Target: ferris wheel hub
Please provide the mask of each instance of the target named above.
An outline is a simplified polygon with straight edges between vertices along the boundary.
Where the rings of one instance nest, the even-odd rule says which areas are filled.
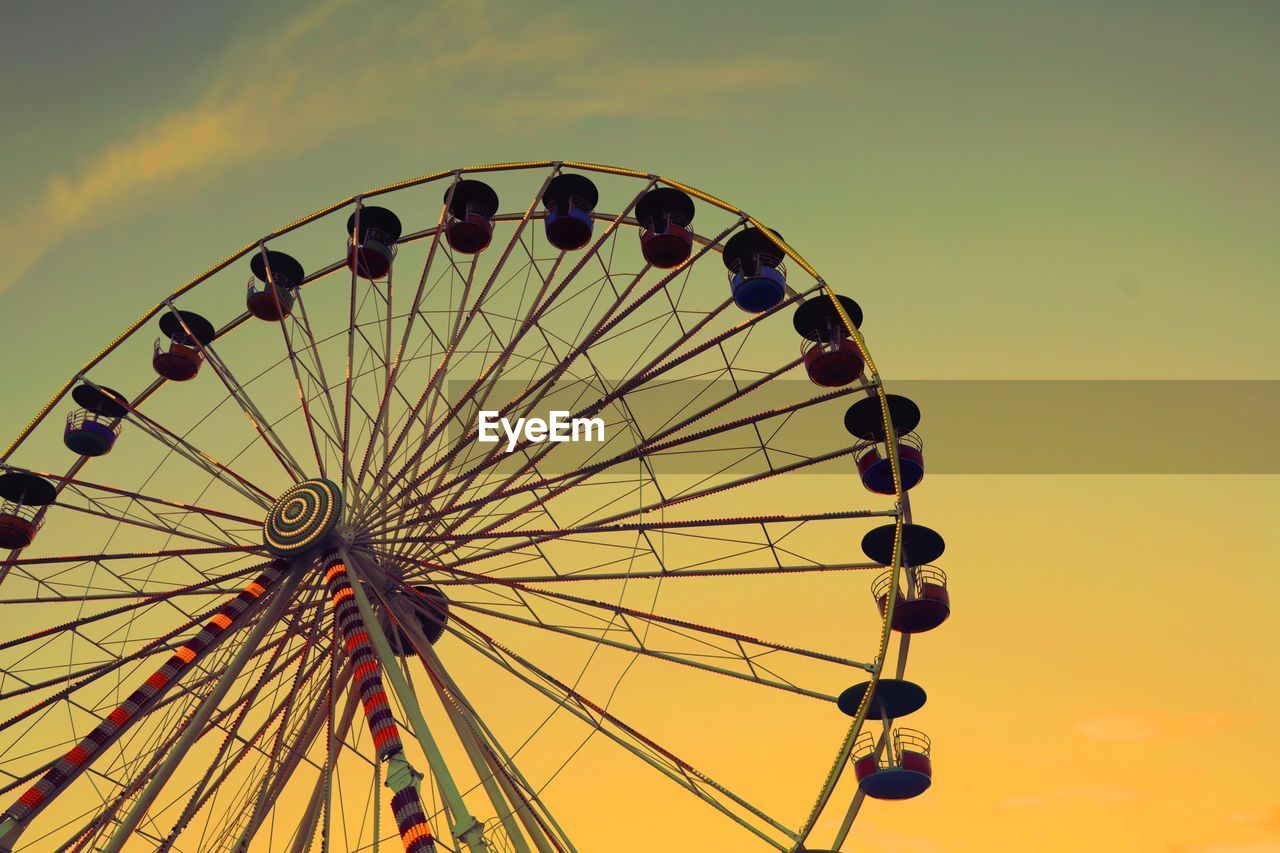
[[[326,479],[311,479],[298,483],[284,492],[276,501],[263,524],[264,545],[272,555],[283,558],[296,557],[328,544],[342,516],[343,496],[337,485]]]

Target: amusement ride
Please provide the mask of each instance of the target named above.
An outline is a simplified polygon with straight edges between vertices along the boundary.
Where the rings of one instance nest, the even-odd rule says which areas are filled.
[[[545,161],[451,169],[356,195],[261,237],[164,297],[70,377],[0,456],[0,850],[356,850],[575,851],[575,803],[558,801],[556,779],[590,738],[608,760],[651,774],[740,829],[741,849],[844,850],[867,800],[909,800],[932,783],[930,738],[897,722],[924,713],[926,690],[905,678],[913,637],[937,629],[951,613],[941,536],[913,520],[909,494],[925,474],[919,407],[888,390],[867,347],[858,295],[825,281],[779,232],[724,200],[657,174],[594,164]],[[477,440],[481,411],[512,418],[554,411],[604,422],[600,441],[494,443]],[[684,849],[692,834],[666,840],[610,770],[597,780],[611,832],[662,849]],[[728,742],[749,723],[752,775],[697,724],[718,713]],[[820,633],[799,610],[806,600],[838,617],[838,630]],[[798,780],[804,803],[789,801],[751,775]]]

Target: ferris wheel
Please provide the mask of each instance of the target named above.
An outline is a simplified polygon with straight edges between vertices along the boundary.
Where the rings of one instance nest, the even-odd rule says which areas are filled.
[[[925,690],[904,678],[911,636],[938,627],[951,613],[941,536],[912,520],[908,493],[925,474],[917,405],[887,391],[861,333],[862,307],[834,289],[774,230],[731,204],[671,179],[606,165],[543,161],[448,170],[350,197],[255,241],[169,294],[77,371],[0,456],[0,850],[374,850],[559,851],[613,849],[574,830],[588,818],[557,796],[557,778],[588,757],[613,838],[660,837],[621,779],[636,772],[740,832],[741,849],[842,850],[865,800],[917,797],[933,779],[928,736],[894,723],[925,705]],[[840,630],[814,629],[824,607]],[[670,837],[647,847],[685,849]]]

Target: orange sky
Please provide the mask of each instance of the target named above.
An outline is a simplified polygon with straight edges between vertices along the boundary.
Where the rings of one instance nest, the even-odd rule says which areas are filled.
[[[0,435],[11,436],[82,363],[160,297],[256,236],[356,191],[440,169],[485,162],[561,157],[651,169],[716,193],[774,224],[838,290],[855,296],[872,319],[871,348],[890,389],[895,379],[1274,379],[1280,356],[1277,317],[1280,103],[1276,8],[1265,4],[932,4],[894,9],[827,3],[746,11],[740,4],[663,4],[621,11],[596,4],[443,4],[364,7],[335,1],[310,7],[239,3],[183,13],[139,2],[125,14],[86,9],[71,23],[50,9],[25,7],[0,37],[3,114],[23,117],[0,136],[1,331],[4,399]],[[912,497],[916,518],[944,534],[955,609],[952,621],[913,645],[910,674],[931,696],[917,724],[934,738],[936,785],[911,803],[867,805],[846,849],[898,851],[1093,850],[1240,853],[1280,852],[1280,799],[1270,770],[1279,760],[1276,607],[1280,545],[1272,520],[1280,506],[1276,476],[1133,476],[1115,475],[930,475]],[[547,792],[560,818],[578,820],[585,852],[654,849],[644,832],[615,833],[611,813],[623,808],[628,826],[660,824],[669,850],[749,849],[703,805],[678,798],[594,739]],[[629,683],[631,707],[737,779],[772,774],[788,744],[753,741],[752,711],[712,693],[679,721],[664,715],[672,692],[697,684],[650,670]],[[838,608],[823,586],[755,592],[748,581],[714,613],[721,620],[777,618],[773,634],[841,643]],[[796,776],[767,785],[807,805],[821,780],[807,753]],[[806,737],[815,717],[796,717],[793,741],[826,757],[834,744]],[[850,607],[871,608],[861,576],[854,578]],[[997,432],[1009,413],[983,412]]]

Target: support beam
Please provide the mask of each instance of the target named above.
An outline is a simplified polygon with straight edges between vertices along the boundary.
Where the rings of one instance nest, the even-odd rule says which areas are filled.
[[[167,758],[138,797],[104,849],[104,853],[118,853],[136,829],[148,809],[186,754],[261,642],[269,631],[276,626],[286,607],[291,603],[292,595],[303,575],[301,568],[295,564],[276,591],[268,607],[262,614],[210,693],[198,706],[187,727]]]
[[[449,717],[510,840],[518,853],[532,853],[517,821],[517,817],[540,853],[554,853],[554,849],[546,839],[541,827],[536,823],[525,799],[514,787],[502,768],[485,749],[478,734],[466,716],[468,707],[457,686],[444,668],[413,613],[403,606],[395,611],[396,620],[421,661]]]
[[[326,772],[323,768],[310,795],[307,807],[292,842],[289,853],[307,853],[322,809],[326,792]],[[343,742],[352,723],[358,704],[357,694],[354,689],[348,693],[344,709],[334,730],[328,750],[333,750],[335,746]],[[317,720],[322,723],[327,721],[327,714],[319,714]],[[317,725],[316,734],[320,731]]]
[[[354,571],[350,555],[344,551],[342,555],[342,564],[365,630],[376,654],[408,718],[408,723],[422,748],[431,772],[435,778],[453,822],[453,834],[464,842],[472,853],[487,853],[488,848],[483,836],[483,826],[470,813],[425,720],[414,693],[408,684],[365,592],[359,575]],[[388,768],[388,784],[393,785],[399,768],[393,765]]]
[[[387,762],[386,784],[394,792],[390,802],[407,853],[425,853],[434,847],[434,836],[427,819],[418,788],[422,776],[408,762],[400,734],[383,681],[383,671],[392,678],[398,692],[405,682],[365,595],[343,549],[343,555],[333,552],[323,559],[325,579],[333,604],[335,623],[345,642],[352,661],[356,689],[359,693],[378,760]],[[434,746],[429,737],[418,732],[419,741]],[[413,700],[412,693],[401,693],[402,703]],[[474,820],[459,824],[469,831]],[[472,849],[484,850],[482,836],[479,847]],[[433,754],[428,751],[428,761],[432,761]]]
[[[275,562],[261,565],[263,572],[238,595],[205,615],[213,615],[200,631],[175,650],[175,654],[132,693],[69,752],[49,767],[33,785],[0,816],[0,851],[10,851],[17,843],[26,825],[62,793],[105,751],[127,733],[134,724],[155,709],[166,691],[173,687],[194,664],[204,658],[226,638],[240,629],[258,611],[263,595],[277,586],[281,573],[287,571],[287,564]],[[58,695],[66,696],[80,685],[75,685],[69,690],[49,698],[10,720],[6,725],[13,723],[55,700]],[[146,656],[152,648],[204,618],[198,617],[159,641],[154,641],[132,657]],[[251,649],[249,658],[258,653]],[[73,699],[73,706],[80,707]]]

